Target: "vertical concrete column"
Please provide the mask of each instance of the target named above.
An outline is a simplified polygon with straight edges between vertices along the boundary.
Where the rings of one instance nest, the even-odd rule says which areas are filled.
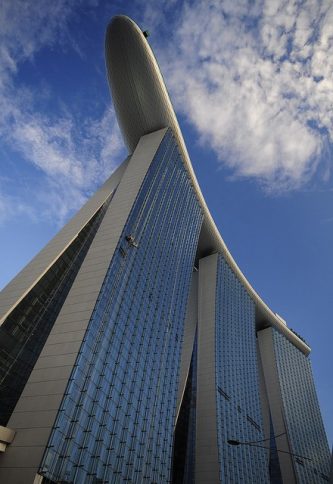
[[[199,260],[198,306],[198,354],[197,377],[197,398],[196,421],[196,459],[195,480],[196,484],[215,484],[220,482],[219,471],[217,427],[215,359],[216,361],[215,342],[216,335],[215,330],[216,281],[218,254],[214,254]]]
[[[193,271],[190,290],[187,305],[184,328],[183,343],[181,357],[179,381],[177,399],[176,422],[178,417],[182,400],[185,390],[188,375],[190,367],[195,337],[195,335],[198,317],[198,273]]]
[[[262,413],[263,423],[264,437],[268,443],[270,436],[270,412],[268,399],[263,370],[263,366],[261,361],[258,338],[256,344],[257,354],[259,385],[260,398]],[[267,456],[269,459],[269,455],[267,452]]]
[[[284,419],[282,398],[273,344],[273,337],[272,333],[273,329],[269,327],[258,332],[258,344],[260,353],[260,357],[265,386],[267,391],[267,397],[275,435],[285,434],[277,439],[277,449],[287,452],[291,452],[286,432],[287,432]],[[282,478],[284,484],[296,484],[296,479],[291,454],[279,452],[278,454]]]

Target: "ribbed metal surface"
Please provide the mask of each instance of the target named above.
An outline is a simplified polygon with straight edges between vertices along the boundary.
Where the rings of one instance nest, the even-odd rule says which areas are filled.
[[[273,313],[256,292],[238,267],[222,238],[217,228],[206,204],[195,176],[178,122],[159,68],[153,53],[145,37],[139,28],[132,20],[125,16],[115,16],[107,28],[105,47],[106,51],[106,64],[110,87],[119,125],[128,149],[132,153],[140,138],[144,135],[162,128],[171,127],[178,142],[179,148],[192,181],[205,215],[203,227],[199,242],[199,251],[200,257],[216,252],[221,252],[237,276],[244,285],[256,303],[259,326],[270,324],[278,329],[306,355],[311,351],[310,347],[299,338]]]
[[[120,127],[126,144],[131,152],[133,152],[141,136],[165,127],[171,127],[176,134],[178,139],[181,134],[166,88],[156,61],[147,41],[142,32],[134,22],[127,17],[121,16],[115,16],[109,26],[106,35],[106,62],[108,75],[112,96]]]

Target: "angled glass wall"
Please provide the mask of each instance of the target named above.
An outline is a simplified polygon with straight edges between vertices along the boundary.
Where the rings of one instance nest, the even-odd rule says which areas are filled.
[[[76,276],[104,215],[110,200],[110,198],[90,220],[71,244],[8,316],[0,327],[0,425],[6,425],[11,415],[50,332]]]
[[[197,243],[203,216],[197,199],[170,130],[158,149],[138,194],[109,267],[54,426],[39,472],[52,481],[93,483],[100,482],[169,482],[170,476],[179,365],[186,306]]]
[[[272,328],[274,350],[278,373],[283,406],[283,410],[289,443],[292,453],[299,455],[292,458],[297,479],[302,483],[324,483],[329,481],[330,463],[330,453],[314,385],[310,360],[281,334]]]
[[[243,482],[249,484],[265,483],[269,482],[268,469],[268,452],[263,449],[244,445],[232,446],[227,443],[228,438],[244,442],[258,441],[264,439],[263,426],[259,390],[259,382],[256,349],[255,316],[255,304],[222,255],[219,255],[218,262],[216,294],[216,393],[218,444],[221,483],[227,484]]]

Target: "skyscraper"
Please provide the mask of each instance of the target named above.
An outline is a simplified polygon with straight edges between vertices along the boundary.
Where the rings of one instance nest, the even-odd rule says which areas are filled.
[[[197,483],[301,483],[324,482],[328,480],[330,455],[313,384],[309,360],[310,347],[266,306],[238,268],[214,224],[195,177],[181,132],[159,69],[145,36],[135,23],[123,16],[116,16],[109,25],[106,38],[106,62],[112,95],[120,126],[130,155],[104,185],[79,212],[0,294],[1,385],[0,404],[0,481],[8,483]]]

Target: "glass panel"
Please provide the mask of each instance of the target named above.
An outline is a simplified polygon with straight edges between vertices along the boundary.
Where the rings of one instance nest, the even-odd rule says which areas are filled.
[[[324,429],[313,379],[310,360],[279,332],[273,329],[273,342],[279,377],[286,426],[291,452],[311,459],[311,461],[304,459],[293,457],[295,471],[299,482],[310,482],[323,483],[329,481],[330,455],[326,434]]]
[[[255,447],[244,445],[232,446],[227,443],[228,438],[242,442],[256,441],[264,439],[263,425],[259,392],[259,382],[256,350],[255,316],[255,305],[251,298],[222,255],[219,255],[218,262],[216,297],[216,383],[217,421],[220,473],[221,482],[226,484],[243,482],[247,484],[253,484],[269,482],[268,469],[268,451]]]
[[[202,217],[201,209],[182,161],[172,134],[168,132],[158,149],[135,201],[107,273],[85,336],[43,460],[40,472],[55,481],[93,483],[100,482],[169,482],[170,476],[178,376],[186,305]]]

